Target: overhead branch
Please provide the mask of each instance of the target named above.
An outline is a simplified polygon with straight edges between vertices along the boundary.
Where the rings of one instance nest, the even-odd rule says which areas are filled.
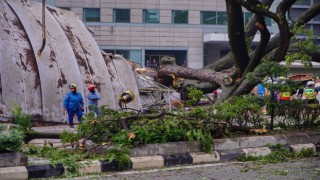
[[[274,21],[278,22],[279,20],[279,19],[276,13],[271,12],[268,8],[264,7],[264,5],[257,5],[255,1],[238,0],[231,0],[238,3],[248,10],[248,11],[268,17],[272,18]]]
[[[290,31],[289,26],[287,20],[286,14],[291,7],[296,1],[297,0],[282,0],[284,1],[280,2],[277,8],[276,12],[279,18],[279,21],[276,21],[278,25],[279,29],[280,38],[279,40],[279,44],[275,52],[271,58],[271,60],[273,60],[277,62],[280,62],[284,60],[285,58],[285,56],[289,47],[291,38],[294,35],[290,33]]]
[[[233,55],[235,64],[235,67],[240,70],[240,74],[245,71],[246,68],[249,63],[249,57],[244,34],[244,23],[243,18],[238,18],[243,16],[242,15],[242,6],[237,3],[232,1],[226,0],[228,19],[228,34],[229,38],[230,50]]]
[[[299,16],[295,21],[299,26],[304,24],[308,22],[313,18],[318,15],[319,15],[320,11],[320,2],[318,3],[316,3],[311,7]],[[273,37],[272,37],[266,49],[265,53],[268,53],[275,49],[279,44],[280,37],[280,33],[278,33]],[[294,25],[294,23],[290,23],[289,27],[292,29]]]
[[[204,67],[206,69],[211,69],[218,72],[227,69],[232,68],[234,65],[233,56],[230,54],[232,53],[229,53],[214,63],[212,63]],[[256,35],[257,29],[255,23],[256,25],[256,14],[254,14],[249,20],[245,27],[245,39],[247,44],[251,44],[254,37]],[[275,1],[273,0],[262,0],[261,2],[262,6],[266,7],[269,9],[272,4]]]
[[[254,37],[255,36],[258,29],[257,30],[256,23],[257,19],[257,15],[255,12],[254,14],[247,24],[246,25],[245,29],[246,29],[245,35],[246,39],[247,43],[248,42],[248,38],[252,37]],[[261,2],[261,6],[266,7],[269,9],[274,1],[275,0],[262,0]],[[254,38],[250,38],[252,39]]]
[[[270,33],[266,26],[263,16],[259,15],[257,15],[256,20],[257,18],[256,26],[260,33],[260,41],[254,52],[253,56],[251,56],[250,62],[244,73],[244,75],[248,73],[248,72],[252,72],[261,62],[262,57],[263,59],[264,53],[270,39]]]

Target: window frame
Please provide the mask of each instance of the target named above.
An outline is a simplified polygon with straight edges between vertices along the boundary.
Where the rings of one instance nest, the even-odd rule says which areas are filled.
[[[101,9],[99,8],[83,8],[83,21],[85,22],[90,22],[88,23],[95,22],[101,22]],[[99,17],[87,17],[87,13],[88,14],[87,10],[98,10],[99,14]],[[90,20],[88,21],[88,18],[98,18],[98,20]]]
[[[200,14],[200,19],[201,17],[200,21],[202,21],[200,23],[204,25],[216,25],[217,23],[217,11],[201,11]],[[216,15],[213,17],[208,17],[210,18],[214,18],[215,20],[211,23],[205,23],[203,22],[207,22],[209,21],[204,21],[204,14],[206,14],[207,13],[213,13]]]
[[[227,25],[228,23],[228,16],[226,11],[217,11],[217,25]],[[226,23],[218,23],[222,21],[219,21],[219,14],[227,15],[225,16],[226,18]]]
[[[131,21],[131,9],[124,9],[114,8],[113,11],[113,22],[116,23],[130,23]],[[128,11],[129,15],[127,20],[123,20],[121,21],[117,20],[117,15],[119,12],[117,11]]]
[[[187,10],[172,10],[172,24],[188,24],[189,22],[189,11]],[[186,22],[177,22],[176,19],[176,13],[185,13],[186,11],[186,17],[187,15],[186,20]]]
[[[150,24],[159,24],[160,22],[160,10],[158,9],[143,9],[143,23]],[[158,20],[156,23],[155,21],[153,22],[148,21],[147,23],[146,18],[146,13],[149,11],[156,11],[157,12],[157,16]]]

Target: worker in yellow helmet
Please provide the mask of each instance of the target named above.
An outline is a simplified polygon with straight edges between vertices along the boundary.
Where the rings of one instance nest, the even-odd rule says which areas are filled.
[[[307,87],[305,88],[304,89],[303,96],[305,100],[306,103],[309,104],[319,104],[319,102],[316,98],[317,94],[318,94],[318,90],[314,88],[314,84],[316,84],[312,81],[308,81],[307,83]]]
[[[288,104],[288,103],[291,99],[291,93],[289,89],[283,89],[285,90],[281,90],[279,94],[279,98],[280,104]],[[285,84],[283,85],[287,84],[286,81],[284,81],[280,84]]]

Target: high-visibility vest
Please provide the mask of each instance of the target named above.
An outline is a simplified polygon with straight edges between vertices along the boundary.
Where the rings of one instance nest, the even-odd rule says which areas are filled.
[[[316,94],[314,88],[305,88],[304,90],[305,98],[308,99],[316,99]]]
[[[286,91],[288,92],[281,92],[280,100],[289,101],[290,101],[290,96],[291,98],[290,94],[291,96],[290,92]]]

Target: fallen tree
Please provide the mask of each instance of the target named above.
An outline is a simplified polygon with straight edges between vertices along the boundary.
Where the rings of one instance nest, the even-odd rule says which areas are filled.
[[[320,2],[316,3],[302,14],[295,20],[291,22],[287,20],[286,15],[296,0],[282,0],[277,7],[275,13],[268,10],[274,0],[266,0],[262,1],[254,0],[247,1],[241,0],[226,0],[228,19],[228,30],[230,49],[230,53],[216,62],[207,66],[202,69],[194,69],[177,66],[174,58],[165,57],[161,60],[159,69],[157,73],[157,77],[160,82],[175,81],[176,78],[184,78],[198,81],[189,81],[182,86],[186,86],[189,84],[198,85],[200,80],[202,84],[197,87],[206,86],[208,89],[208,84],[202,82],[210,83],[212,90],[220,86],[223,90],[222,99],[225,99],[231,96],[245,94],[249,93],[258,82],[252,82],[245,77],[249,73],[253,73],[262,79],[264,76],[264,72],[257,72],[257,67],[267,61],[279,62],[283,61],[286,57],[291,40],[294,35],[294,28],[299,27],[304,25],[314,17],[320,13]],[[265,17],[268,17],[277,23],[280,32],[270,39],[270,33],[265,23]],[[255,14],[253,18],[249,22],[247,26],[249,31],[245,32],[244,24],[242,16],[242,7]],[[252,38],[258,31],[260,32],[260,42],[250,54],[246,42],[252,43]],[[316,53],[308,55],[315,55]]]

